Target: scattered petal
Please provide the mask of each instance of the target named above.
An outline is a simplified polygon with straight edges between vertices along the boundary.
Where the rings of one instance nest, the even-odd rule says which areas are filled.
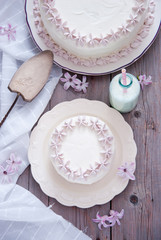
[[[87,80],[86,76],[84,76],[82,77],[82,81],[79,79],[78,79],[76,74],[72,76],[67,72],[65,73],[63,78],[60,78],[60,81],[64,83],[64,89],[67,90],[71,87],[77,92],[79,92],[83,91],[83,93],[86,93],[87,92],[88,82],[85,81]]]
[[[7,35],[9,41],[13,40],[14,42],[16,40],[15,35],[16,35],[16,31],[15,28],[17,27],[12,27],[12,25],[10,24],[8,24],[8,29],[6,26],[4,29],[4,35]]]
[[[13,153],[11,153],[9,159],[7,160],[6,161],[10,167],[11,169],[12,171],[12,169],[16,171],[18,171],[19,168],[21,163],[22,163],[22,162],[19,157],[15,157],[17,156]]]
[[[138,78],[140,84],[143,91],[144,85],[146,86],[151,84],[152,83],[152,79],[151,81],[152,77],[150,75],[147,77],[146,77],[145,73],[144,75],[139,75]]]
[[[124,209],[122,209],[120,213],[116,211],[112,210],[110,210],[110,215],[108,216],[109,215],[100,216],[98,211],[97,213],[96,216],[96,219],[92,219],[93,222],[98,223],[98,227],[101,231],[102,229],[102,224],[104,228],[105,226],[105,228],[114,226],[117,222],[118,225],[120,225],[120,223],[119,219],[123,219],[122,218],[124,214]],[[106,223],[108,222],[109,224]]]
[[[126,163],[117,169],[120,170],[116,173],[121,177],[127,179],[135,180],[134,172],[135,170],[135,163],[131,162],[133,163]]]
[[[4,183],[2,184],[6,183],[10,183],[11,181],[11,180],[10,176],[14,174],[16,171],[13,169],[11,169],[10,165],[8,165],[4,168],[1,164],[0,166],[0,175],[2,178],[1,179],[1,183]]]

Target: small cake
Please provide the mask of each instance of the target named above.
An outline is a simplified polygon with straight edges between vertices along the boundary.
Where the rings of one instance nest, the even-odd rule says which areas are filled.
[[[54,54],[74,63],[78,65],[87,66],[103,65],[118,61],[119,59],[127,56],[132,50],[137,48],[148,34],[150,27],[153,23],[154,17],[153,15],[155,6],[154,0],[80,0],[82,1],[74,0],[34,0],[34,10],[35,24],[38,34],[43,40],[47,47],[52,50]]]
[[[58,174],[68,181],[73,183],[86,184],[91,184],[98,181],[104,177],[108,172],[110,168],[111,163],[114,159],[114,137],[110,129],[106,123],[96,117],[86,116],[76,116],[65,120],[58,125],[53,131],[50,140],[49,144],[49,148],[50,158],[54,167]]]

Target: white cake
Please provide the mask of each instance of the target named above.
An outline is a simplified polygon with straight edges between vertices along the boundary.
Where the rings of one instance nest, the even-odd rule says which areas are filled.
[[[60,175],[69,182],[83,184],[91,184],[98,181],[104,177],[108,172],[110,168],[111,163],[114,159],[115,146],[114,145],[114,138],[112,133],[110,129],[105,122],[95,117],[87,116],[76,116],[66,120],[61,123],[53,130],[49,144],[49,148],[50,158],[54,167],[59,175]]]
[[[48,48],[52,49],[55,54],[75,63],[80,65],[87,66],[101,65],[116,61],[123,57],[126,57],[131,51],[139,46],[144,38],[148,35],[149,29],[153,22],[154,18],[153,14],[155,5],[154,0],[80,0],[82,1],[74,0],[34,0],[34,8],[35,24],[39,35],[44,41]]]

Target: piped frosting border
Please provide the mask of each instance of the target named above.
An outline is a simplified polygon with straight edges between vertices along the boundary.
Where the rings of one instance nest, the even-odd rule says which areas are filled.
[[[64,173],[67,177],[73,181],[77,180],[82,180],[86,181],[91,175],[96,175],[102,168],[106,169],[109,164],[114,152],[113,146],[114,142],[113,136],[110,131],[106,124],[98,119],[90,117],[89,121],[86,121],[86,117],[84,116],[79,116],[75,119],[69,119],[63,122],[63,123],[60,129],[56,128],[55,129],[52,134],[50,144],[50,148],[51,152],[50,154],[51,160],[56,167],[60,170],[64,176]],[[63,152],[61,152],[61,147],[63,143],[64,139],[70,132],[74,130],[75,127],[89,128],[96,133],[97,138],[98,136],[98,141],[101,147],[100,155],[100,159],[98,159],[98,161],[94,163],[95,167],[91,165],[84,171],[80,168],[73,171],[70,167],[70,160],[65,160],[64,157]]]
[[[116,62],[121,58],[126,56],[140,45],[144,38],[148,35],[150,28],[154,21],[154,16],[153,14],[155,9],[155,5],[154,0],[150,1],[148,9],[148,13],[143,25],[141,29],[138,33],[134,41],[128,46],[124,48],[119,51],[112,54],[104,57],[84,59],[69,53],[64,49],[57,45],[49,35],[46,30],[42,22],[41,18],[39,5],[38,0],[34,0],[34,9],[33,7],[34,20],[38,35],[42,38],[46,46],[52,50],[54,54],[65,59],[70,61],[75,64],[88,67],[99,65],[103,65]],[[87,43],[94,47],[95,45],[100,44],[108,44],[109,40],[119,36],[120,32],[125,35],[128,31],[128,23],[133,24],[137,21],[137,17],[130,15],[130,23],[127,19],[127,26],[124,26],[115,33],[111,30],[111,32],[104,38],[102,35],[101,38],[93,38],[91,34],[89,34],[89,39]],[[60,30],[63,31],[67,38],[71,37],[70,38],[78,42],[83,47],[84,43],[86,43],[86,36],[75,35],[75,30],[70,31],[66,25],[67,23],[62,22],[61,18],[57,15],[54,15],[55,23]],[[136,0],[136,5],[133,10],[139,15],[143,10],[144,12],[143,3],[140,3]],[[52,8],[48,7],[47,12],[53,15],[53,10],[54,6]],[[54,1],[47,0],[46,3],[53,2],[54,3]]]

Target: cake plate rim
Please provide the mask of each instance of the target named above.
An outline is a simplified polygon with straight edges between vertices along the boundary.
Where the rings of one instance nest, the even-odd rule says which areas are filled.
[[[50,197],[55,198],[57,201],[66,206],[76,206],[82,208],[87,208],[99,204],[104,204],[113,199],[113,197],[120,193],[127,187],[129,180],[120,178],[117,174],[117,168],[126,162],[134,162],[136,168],[136,159],[137,149],[132,130],[129,124],[124,119],[120,113],[114,109],[99,101],[83,99],[75,99],[77,100],[68,101],[60,103],[51,110],[42,115],[37,125],[33,130],[30,137],[30,142],[28,152],[28,158],[31,165],[31,171],[34,178],[41,188],[44,193]],[[74,183],[70,183],[58,174],[52,165],[51,161],[49,158],[48,141],[52,131],[53,127],[57,126],[63,120],[73,116],[82,115],[84,114],[97,117],[108,123],[109,127],[113,131],[118,147],[116,151],[115,161],[112,163],[110,172],[102,179],[95,183],[87,185]]]
[[[161,19],[160,12],[159,10],[161,6],[161,2],[158,1],[160,0],[155,0],[156,5],[154,15],[155,15],[154,22],[150,29],[150,31],[147,37],[143,39],[143,41],[140,46],[136,49],[135,49],[129,54],[127,58],[121,58],[119,61],[105,65],[101,66],[87,67],[81,66],[74,64],[70,61],[68,61],[54,54],[54,59],[53,63],[54,63],[58,66],[67,71],[70,71],[78,74],[96,76],[110,74],[120,70],[121,69],[127,67],[131,65],[143,56],[145,52],[149,49],[157,37],[158,34],[161,27]],[[33,11],[33,1],[35,0],[25,0],[25,7],[26,21],[31,35],[33,40],[37,46],[41,51],[44,50],[48,49],[50,50],[43,42],[41,38],[37,34],[34,22]]]

